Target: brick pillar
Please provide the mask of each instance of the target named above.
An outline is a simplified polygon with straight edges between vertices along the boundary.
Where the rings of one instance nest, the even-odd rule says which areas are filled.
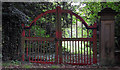
[[[115,19],[114,18],[117,13],[113,10],[110,8],[106,8],[102,10],[100,10],[102,11],[97,14],[100,16],[101,16],[100,21],[101,21],[100,28],[100,65],[113,65],[115,60],[114,59],[114,49],[115,47],[114,42],[115,44],[114,39],[114,27],[115,21],[114,23]]]

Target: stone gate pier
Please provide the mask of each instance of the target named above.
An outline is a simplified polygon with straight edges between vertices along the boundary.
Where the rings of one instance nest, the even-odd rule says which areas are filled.
[[[100,37],[99,41],[100,39],[99,45],[100,43],[100,65],[105,65],[109,66],[110,65],[114,65],[115,63],[115,39],[114,35],[115,31],[114,30],[115,26],[114,28],[115,22],[115,17],[117,13],[116,11],[111,9],[112,8],[106,8],[102,10],[100,10],[102,11],[98,13],[98,16],[102,17],[100,19],[100,35],[99,33]]]

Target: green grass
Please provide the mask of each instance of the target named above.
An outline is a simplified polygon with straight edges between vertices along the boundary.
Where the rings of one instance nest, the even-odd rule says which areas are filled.
[[[21,62],[19,61],[6,61],[8,62],[3,62],[2,65],[4,67],[12,67],[10,66],[14,67],[19,66],[23,68],[31,68],[32,66],[32,64],[21,64]]]
[[[10,63],[2,63],[3,68],[4,67],[7,67],[11,65]]]
[[[31,68],[31,65],[23,65],[23,68]]]
[[[4,67],[14,66],[21,65],[21,62],[19,61],[10,61],[6,62],[3,62],[2,65]]]
[[[52,64],[51,68],[61,68],[59,66],[53,65]]]

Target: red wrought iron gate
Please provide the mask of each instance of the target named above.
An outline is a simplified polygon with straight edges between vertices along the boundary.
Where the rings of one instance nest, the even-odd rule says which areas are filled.
[[[97,63],[97,39],[96,35],[97,29],[96,31],[97,25],[98,24],[94,23],[93,26],[88,26],[88,24],[78,15],[69,10],[63,10],[58,6],[57,8],[53,10],[49,10],[41,14],[33,20],[31,24],[28,26],[24,26],[26,25],[22,24],[23,29],[22,36],[22,42],[21,40],[22,48],[22,60],[29,60],[30,62],[43,63],[52,63],[50,64],[57,63],[71,64],[78,65],[88,65]]]

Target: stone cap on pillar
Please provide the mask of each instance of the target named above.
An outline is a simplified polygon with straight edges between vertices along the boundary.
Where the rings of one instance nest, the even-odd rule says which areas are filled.
[[[98,16],[101,16],[101,20],[105,20],[103,21],[110,20],[115,20],[115,19],[114,15],[115,16],[119,13],[114,10],[110,8],[105,8],[102,10],[100,11],[102,12],[98,12]]]
[[[101,10],[101,12],[98,12],[98,16],[108,16],[106,15],[114,16],[118,14],[119,13],[114,10],[110,8],[103,8],[105,9]]]

